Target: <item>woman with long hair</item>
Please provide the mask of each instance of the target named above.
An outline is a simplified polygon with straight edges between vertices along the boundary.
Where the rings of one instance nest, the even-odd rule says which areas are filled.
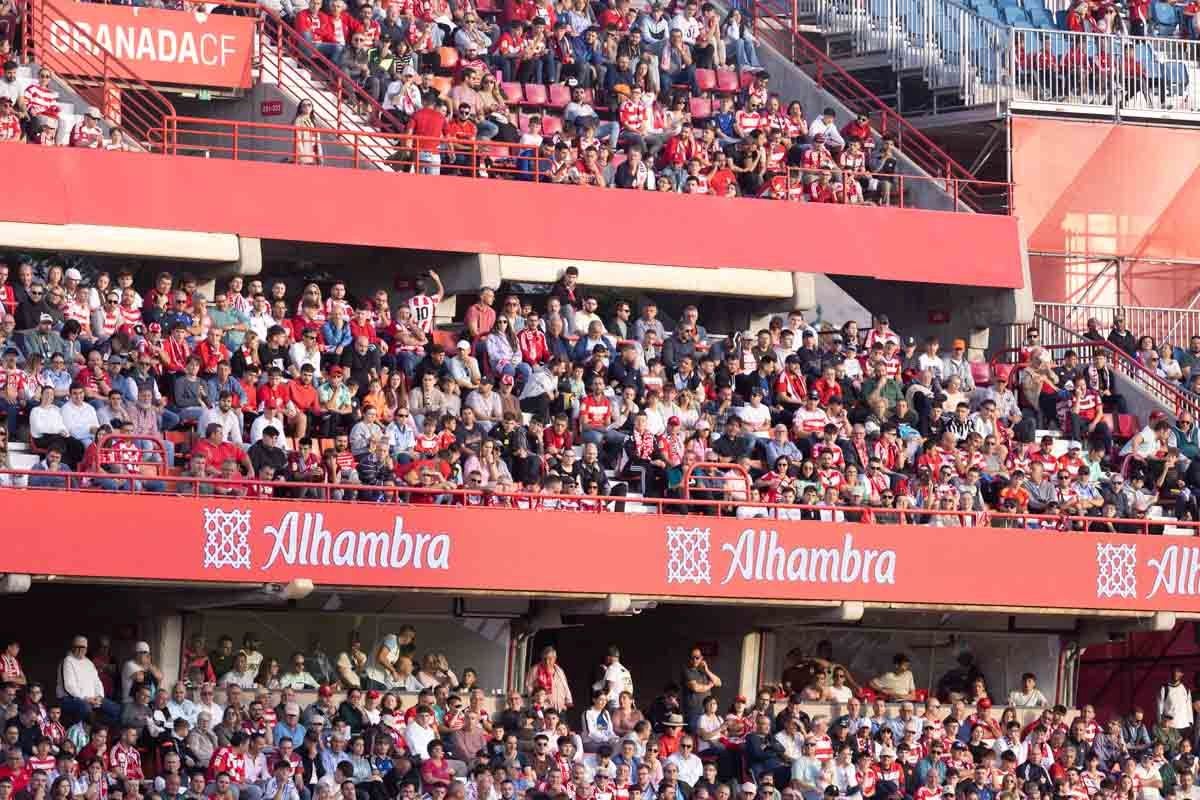
[[[321,165],[323,161],[323,149],[321,143],[321,135],[317,129],[318,123],[311,100],[304,99],[299,104],[292,124],[295,128],[294,135],[294,163],[304,165]]]

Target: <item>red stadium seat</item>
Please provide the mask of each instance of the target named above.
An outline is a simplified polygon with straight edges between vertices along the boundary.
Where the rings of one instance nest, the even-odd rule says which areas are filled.
[[[445,76],[434,76],[431,80],[431,85],[441,97],[448,98],[452,85],[452,78]]]
[[[739,91],[737,72],[730,69],[718,69],[716,72],[716,87],[718,91],[725,93],[733,93]]]
[[[504,82],[502,85],[502,90],[506,100],[511,103],[518,104],[524,102],[524,97],[521,84],[514,82]]]
[[[553,108],[560,109],[564,108],[570,101],[570,89],[564,83],[557,83],[549,86],[548,105]]]
[[[475,6],[478,13],[483,14],[494,14],[499,13],[500,10],[495,1],[496,0],[476,0]]]
[[[717,88],[717,76],[714,70],[701,68],[696,70],[696,79],[699,89],[704,92],[710,92]]]
[[[548,96],[546,86],[542,84],[524,84],[523,88],[524,92],[525,104],[533,106],[545,106],[548,102]]]
[[[551,136],[563,130],[563,122],[562,118],[557,116],[548,115],[543,117],[542,126],[544,136]]]
[[[978,386],[987,386],[991,384],[991,369],[986,361],[978,361],[976,362],[970,362],[970,368],[973,381]]]
[[[740,76],[740,88],[743,89],[749,88],[754,83],[755,77],[755,73],[743,72]]]
[[[713,107],[711,98],[702,97],[692,97],[690,100],[690,113],[693,119],[704,119],[712,116]]]

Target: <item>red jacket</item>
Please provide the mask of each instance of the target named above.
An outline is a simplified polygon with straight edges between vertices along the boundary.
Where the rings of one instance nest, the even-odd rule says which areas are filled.
[[[523,361],[532,365],[540,364],[546,361],[550,356],[545,336],[540,330],[525,328],[517,334],[517,338]]]
[[[295,24],[297,29],[302,35],[309,34],[314,42],[331,43],[335,41],[331,19],[325,12],[318,11],[315,15],[310,10],[305,10],[297,15]]]

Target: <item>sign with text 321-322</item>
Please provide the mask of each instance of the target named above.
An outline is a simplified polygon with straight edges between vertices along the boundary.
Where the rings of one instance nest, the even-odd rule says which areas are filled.
[[[38,30],[43,32],[39,47],[66,54],[72,52],[89,53],[96,58],[72,59],[72,74],[85,73],[99,63],[99,57],[106,51],[128,67],[141,79],[150,83],[233,89],[251,87],[251,65],[254,43],[254,20],[244,17],[89,3],[68,3],[69,20],[44,4],[39,11],[48,17]]]

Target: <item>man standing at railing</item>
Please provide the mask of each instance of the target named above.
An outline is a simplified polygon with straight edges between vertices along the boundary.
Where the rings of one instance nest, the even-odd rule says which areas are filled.
[[[416,152],[419,169],[422,174],[436,175],[440,174],[441,155],[440,150],[440,140],[447,136],[448,124],[446,118],[437,108],[438,97],[435,92],[425,93],[422,102],[422,108],[413,114],[406,127],[406,132],[416,137],[413,147]]]

